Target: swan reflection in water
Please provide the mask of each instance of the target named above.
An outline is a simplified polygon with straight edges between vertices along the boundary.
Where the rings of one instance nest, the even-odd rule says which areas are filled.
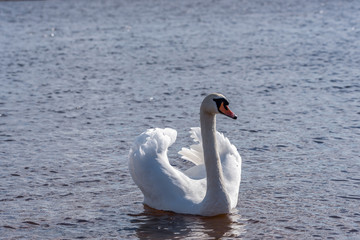
[[[135,215],[131,214],[132,218],[131,223],[136,227],[136,234],[139,239],[185,239],[187,238],[192,239],[196,238],[207,239],[218,239],[222,237],[236,237],[238,238],[244,235],[245,231],[245,224],[246,220],[240,218],[242,217],[235,212],[224,215],[220,215],[213,217],[208,217],[189,215],[178,214],[154,209],[144,205],[144,212]]]

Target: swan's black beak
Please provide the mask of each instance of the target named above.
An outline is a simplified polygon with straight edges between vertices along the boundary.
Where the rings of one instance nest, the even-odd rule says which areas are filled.
[[[229,108],[228,105],[224,105],[224,102],[222,102],[219,108],[219,112],[233,119],[237,119],[237,115],[232,112]]]

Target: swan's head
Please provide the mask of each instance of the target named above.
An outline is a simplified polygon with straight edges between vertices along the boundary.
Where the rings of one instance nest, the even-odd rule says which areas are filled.
[[[229,103],[225,96],[221,94],[215,93],[208,95],[203,101],[201,105],[201,111],[210,114],[223,114],[231,118],[236,119],[237,119],[237,116],[228,108]]]

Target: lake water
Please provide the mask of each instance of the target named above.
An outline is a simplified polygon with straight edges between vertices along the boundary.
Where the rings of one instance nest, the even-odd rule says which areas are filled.
[[[298,0],[254,1],[129,1],[55,1],[0,1],[0,231],[3,239],[75,239],[79,238],[124,239],[232,239],[360,239],[360,1],[302,1]],[[191,143],[188,131],[190,127],[199,126],[199,106],[204,96],[212,92],[222,92],[230,101],[230,107],[239,117],[236,121],[218,116],[218,131],[224,132],[238,149],[243,159],[242,179],[238,206],[231,215],[211,218],[166,213],[143,207],[141,193],[130,177],[127,166],[129,149],[136,135],[150,127],[172,127],[178,130],[178,140],[170,149],[171,163],[182,169],[189,167],[177,156],[177,151]]]

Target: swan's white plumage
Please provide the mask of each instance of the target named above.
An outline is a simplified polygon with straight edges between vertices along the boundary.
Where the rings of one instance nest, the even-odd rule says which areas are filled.
[[[237,205],[241,171],[241,158],[236,149],[224,135],[216,131],[216,114],[222,114],[236,120],[237,116],[228,108],[229,102],[223,95],[214,93],[205,97],[200,106],[200,128],[191,128],[190,135],[196,143],[188,148],[183,148],[180,152],[183,158],[196,165],[183,172],[170,165],[167,154],[168,148],[175,142],[177,134],[175,130],[167,128],[163,129],[149,129],[137,137],[129,155],[129,170],[134,181],[144,194],[144,203],[151,207],[161,210],[166,210],[180,213],[210,216],[227,213]]]
[[[197,128],[191,128],[190,135],[196,143],[188,148],[184,148],[179,152],[180,156],[196,165],[183,172],[170,165],[167,155],[168,148],[175,142],[177,134],[176,130],[168,128],[162,129],[157,128],[148,130],[137,137],[129,155],[129,170],[134,181],[140,188],[144,195],[144,203],[153,208],[189,214],[212,215],[211,211],[207,213],[201,205],[206,193],[206,173],[202,145],[201,130],[198,126]],[[230,200],[230,209],[236,207],[238,199],[238,194],[241,175],[241,158],[236,148],[223,134],[216,132],[217,147],[222,166],[225,186],[226,191]]]
[[[235,146],[231,144],[228,138],[227,138],[221,133],[217,131],[216,134],[218,152],[219,154],[223,170],[225,181],[225,187],[229,195],[232,204],[231,208],[235,207],[237,203],[239,186],[241,177],[241,158]],[[190,154],[195,155],[197,160],[199,164],[185,171],[188,176],[195,178],[205,178],[206,176],[204,161],[204,156],[202,148],[201,130],[199,127],[191,128],[190,134],[194,141],[198,143],[190,146],[190,149],[184,148],[179,152],[183,159],[190,160],[188,161],[194,162],[193,159],[188,158],[189,155],[184,156],[184,154]]]
[[[156,128],[148,130],[137,137],[133,146],[130,151],[129,170],[134,181],[144,194],[144,203],[156,209],[185,213],[192,213],[194,206],[204,198],[205,191],[194,191],[197,189],[203,189],[205,181],[197,181],[190,178],[182,172],[171,166],[167,157],[167,153],[168,147],[174,143],[177,134],[175,130],[167,128],[163,129]]]
[[[204,164],[204,157],[202,145],[201,136],[201,132],[199,127],[195,128],[191,128],[190,134],[191,138],[198,144],[191,145],[190,148],[182,148],[179,152],[179,153],[183,159],[187,160],[195,164],[195,165],[199,165]]]

